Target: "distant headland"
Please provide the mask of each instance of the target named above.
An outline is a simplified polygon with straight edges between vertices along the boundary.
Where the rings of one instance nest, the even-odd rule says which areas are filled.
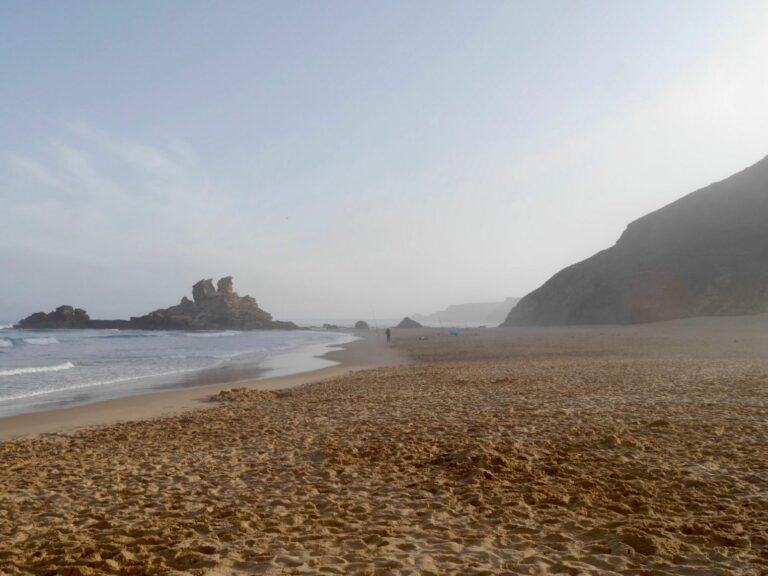
[[[50,313],[40,312],[34,313],[20,321],[15,327],[27,329],[116,329],[163,330],[237,330],[298,329],[294,323],[273,320],[271,315],[258,306],[255,299],[247,295],[240,297],[233,289],[233,281],[231,276],[220,278],[215,288],[212,279],[203,279],[194,284],[192,288],[193,300],[183,297],[178,305],[156,310],[145,315],[124,320],[105,320],[91,319],[85,310],[67,305],[60,306]]]

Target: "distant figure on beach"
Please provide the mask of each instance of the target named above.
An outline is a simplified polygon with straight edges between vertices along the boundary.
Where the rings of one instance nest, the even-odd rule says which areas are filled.
[[[387,328],[385,332],[386,336],[387,343],[390,343],[391,339],[391,333],[390,328]]]

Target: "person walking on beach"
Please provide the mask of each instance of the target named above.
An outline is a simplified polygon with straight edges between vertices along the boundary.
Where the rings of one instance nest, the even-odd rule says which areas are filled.
[[[387,343],[390,343],[391,339],[391,333],[390,328],[387,328],[385,332],[386,336]]]

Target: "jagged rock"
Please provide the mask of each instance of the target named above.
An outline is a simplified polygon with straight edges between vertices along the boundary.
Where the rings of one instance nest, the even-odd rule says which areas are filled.
[[[193,287],[193,298],[196,303],[201,302],[210,298],[216,294],[216,290],[213,285],[212,279],[204,279],[197,282]]]
[[[405,317],[395,328],[422,328],[422,325],[408,317]]]
[[[367,322],[360,320],[355,323],[354,328],[357,330],[369,330],[369,326]]]
[[[226,276],[217,281],[217,292],[225,294],[229,294],[233,293],[233,280],[232,276]]]
[[[559,272],[538,289],[524,297],[509,314],[503,325],[627,324],[699,316],[756,314],[768,311],[768,156],[755,165],[729,178],[692,193],[631,223],[614,246]]]

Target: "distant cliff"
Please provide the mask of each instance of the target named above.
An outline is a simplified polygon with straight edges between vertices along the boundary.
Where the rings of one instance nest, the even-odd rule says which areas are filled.
[[[218,330],[229,329],[242,330],[265,329],[297,329],[296,325],[290,322],[274,321],[270,314],[259,308],[255,300],[247,295],[242,297],[233,291],[232,277],[226,277],[219,280],[215,288],[211,279],[201,280],[193,286],[193,301],[184,296],[178,305],[156,310],[140,317],[133,317],[129,320],[91,320],[85,311],[68,306],[61,306],[51,313],[38,312],[27,317],[16,325],[20,328],[108,328],[158,330]]]
[[[538,289],[524,297],[510,313],[503,325],[629,324],[698,316],[755,314],[768,311],[768,157],[750,168],[688,195],[631,223],[615,245],[559,272]]]
[[[441,311],[426,315],[414,314],[411,318],[423,324],[447,324],[451,323],[477,325],[497,325],[504,321],[510,311],[518,302],[519,298],[508,297],[504,302],[471,303],[451,305]]]

